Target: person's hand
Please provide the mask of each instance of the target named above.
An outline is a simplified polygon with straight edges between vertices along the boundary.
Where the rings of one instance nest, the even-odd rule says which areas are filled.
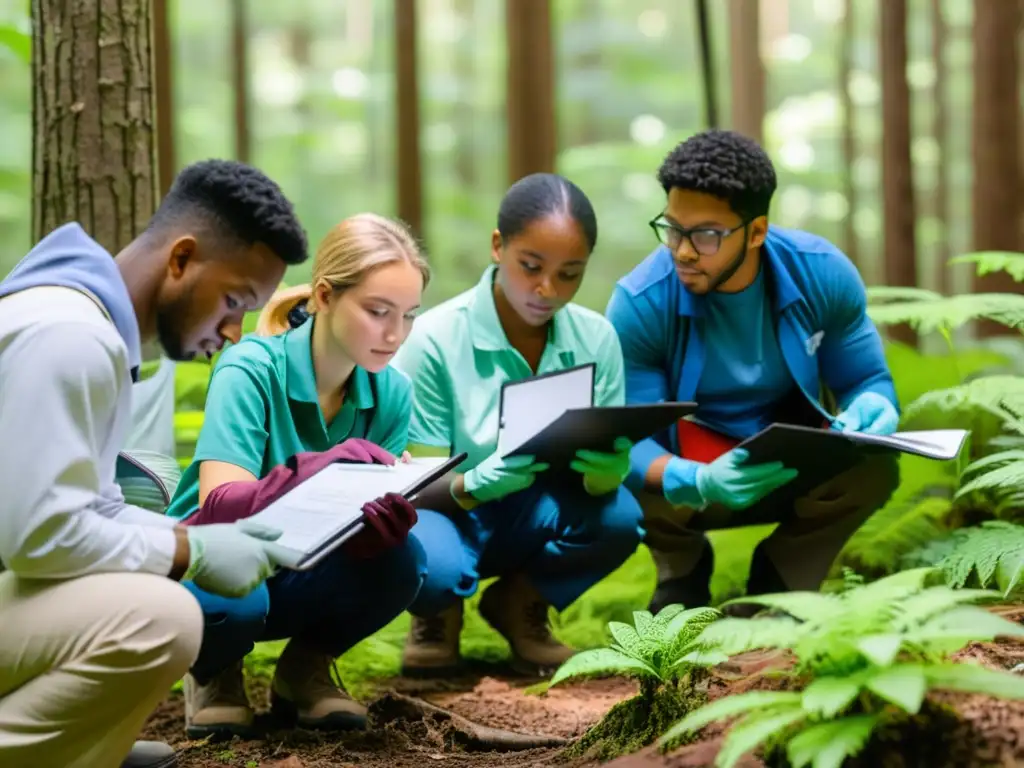
[[[364,528],[343,545],[343,549],[350,555],[359,559],[371,558],[403,543],[407,538],[409,532],[418,520],[417,512],[408,500],[396,493],[389,493],[373,501],[367,502],[362,508],[364,519]]]
[[[747,508],[778,488],[793,480],[798,474],[796,470],[787,468],[780,462],[769,462],[748,466],[744,464],[750,455],[743,449],[737,448],[727,452],[710,463],[705,464],[674,457],[668,462],[663,472],[662,484],[665,497],[672,505],[699,508],[715,503],[734,510]]]
[[[511,494],[524,490],[533,484],[537,473],[547,470],[550,465],[543,463],[535,463],[533,456],[518,456],[503,458],[499,453],[494,453],[463,476],[463,483],[466,493],[481,502],[487,502],[503,498]]]
[[[191,580],[199,587],[211,593],[227,597],[243,597],[273,574],[277,564],[274,560],[267,544],[278,539],[282,531],[244,520],[237,523],[226,523],[194,526],[187,528],[190,551],[190,565],[182,580]]]
[[[614,441],[612,454],[582,449],[576,452],[575,459],[569,464],[573,470],[582,474],[584,487],[588,494],[598,496],[613,492],[625,481],[630,468],[630,452],[633,446],[632,442],[623,436]]]
[[[833,421],[832,428],[845,432],[856,432],[875,435],[889,435],[896,431],[899,421],[899,415],[895,406],[889,399],[877,393],[869,391],[859,394],[841,414]]]
[[[403,463],[408,463],[411,461],[412,457],[411,453],[407,450],[401,454],[400,461]]]

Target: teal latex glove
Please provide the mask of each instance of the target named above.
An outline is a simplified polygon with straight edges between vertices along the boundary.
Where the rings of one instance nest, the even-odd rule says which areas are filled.
[[[484,502],[497,500],[527,488],[535,481],[536,474],[549,468],[547,463],[535,463],[534,456],[517,456],[505,458],[495,453],[464,475],[463,483],[465,491],[479,501]]]
[[[724,454],[709,464],[704,464],[674,457],[668,462],[663,473],[662,483],[665,497],[671,504],[703,508],[710,504],[717,503],[734,510],[747,508],[778,488],[793,480],[798,474],[796,470],[787,468],[780,462],[769,462],[748,466],[744,465],[749,456],[746,450],[737,448]]]
[[[612,454],[582,449],[576,452],[574,461],[570,462],[570,467],[583,475],[584,488],[589,495],[598,496],[609,493],[617,489],[627,477],[630,466],[630,452],[633,446],[632,442],[622,436],[614,441]]]
[[[273,542],[281,536],[281,531],[243,520],[236,523],[199,525],[187,528],[190,550],[190,564],[183,579],[192,581],[201,588],[211,593],[227,597],[242,597],[249,593],[274,573],[276,564],[270,552],[269,542]]]
[[[874,392],[864,392],[856,397],[848,407],[833,421],[832,428],[845,432],[857,432],[875,435],[889,435],[896,431],[899,421],[899,415],[895,406],[888,398]]]

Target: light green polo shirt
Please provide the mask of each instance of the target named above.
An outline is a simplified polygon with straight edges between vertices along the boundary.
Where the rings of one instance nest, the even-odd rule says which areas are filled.
[[[329,425],[325,424],[318,400],[311,351],[313,319],[298,328],[271,337],[248,336],[222,353],[210,379],[203,423],[193,460],[183,475],[166,514],[182,519],[197,511],[199,494],[199,464],[207,459],[235,464],[260,478],[298,452],[322,452],[350,438],[364,438],[399,456],[406,446],[412,403],[410,382],[405,375],[391,366],[374,375],[356,366],[342,408]]]
[[[451,455],[465,451],[469,458],[458,467],[460,472],[469,471],[496,450],[500,393],[503,382],[520,380],[534,375],[524,357],[512,347],[500,324],[492,293],[495,267],[489,267],[475,287],[423,313],[415,322],[412,331],[393,362],[412,380],[414,404],[409,431],[410,446],[422,446]],[[601,314],[575,304],[569,304],[555,314],[537,374],[549,373],[588,363],[595,363],[595,404],[599,406],[623,405],[625,397],[623,356],[619,340],[610,322]]]

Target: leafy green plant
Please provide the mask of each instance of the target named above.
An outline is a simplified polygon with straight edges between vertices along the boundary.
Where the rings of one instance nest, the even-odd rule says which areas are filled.
[[[923,568],[901,572],[865,585],[850,584],[839,593],[796,592],[744,598],[782,614],[749,618],[725,618],[708,626],[697,641],[730,656],[754,649],[782,649],[790,652],[796,662],[782,677],[803,684],[802,690],[755,691],[724,697],[693,711],[663,735],[664,745],[716,721],[741,717],[730,729],[714,765],[720,768],[731,768],[746,753],[768,742],[770,749],[782,750],[793,767],[838,768],[848,756],[856,755],[864,748],[875,729],[898,712],[918,714],[929,689],[944,689],[1024,699],[1024,679],[1012,674],[948,660],[948,656],[972,641],[989,641],[998,636],[1024,636],[1024,628],[971,603],[999,596],[988,590],[953,590],[946,586],[927,586],[935,570]]]
[[[640,681],[640,695],[613,706],[606,716],[569,749],[571,755],[592,754],[602,759],[640,748],[653,742],[668,725],[705,700],[704,692],[696,689],[706,676],[706,669],[727,659],[724,654],[707,648],[699,639],[703,631],[723,616],[717,609],[706,607],[687,609],[681,605],[669,605],[655,616],[646,611],[634,611],[634,625],[613,621],[607,625],[613,642],[607,647],[582,651],[563,664],[552,677],[551,686],[575,679],[616,676],[634,678]]]
[[[966,586],[997,587],[1006,599],[1019,592],[1024,574],[1024,526],[1001,520],[983,521],[979,526],[964,528],[953,532],[947,538],[934,542],[920,551],[918,555],[920,562],[937,566],[942,572],[946,582],[950,587],[959,588]]]

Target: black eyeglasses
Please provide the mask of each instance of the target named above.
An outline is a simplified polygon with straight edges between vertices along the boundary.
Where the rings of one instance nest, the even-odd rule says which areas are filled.
[[[723,239],[735,232],[746,227],[751,222],[745,221],[730,229],[721,229],[710,227],[699,227],[688,229],[683,229],[665,218],[662,213],[649,222],[649,224],[659,241],[674,253],[678,250],[684,239],[688,240],[694,251],[700,256],[713,256],[719,251]]]

